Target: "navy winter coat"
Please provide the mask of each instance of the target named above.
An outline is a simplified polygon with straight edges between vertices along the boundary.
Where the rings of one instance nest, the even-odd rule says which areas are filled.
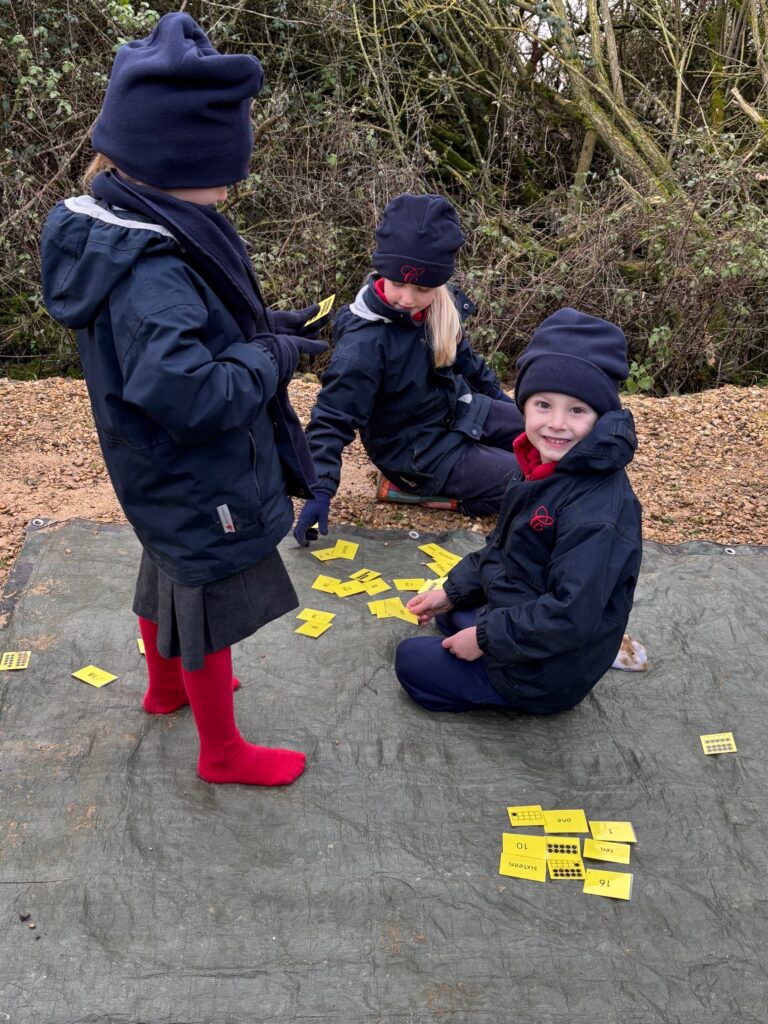
[[[252,566],[273,550],[292,525],[293,513],[275,443],[274,426],[266,406],[278,387],[277,363],[264,347],[244,339],[234,319],[199,274],[185,262],[180,247],[166,229],[132,213],[118,212],[85,196],[60,202],[47,218],[41,242],[44,302],[52,316],[75,331],[104,460],[121,506],[147,552],[168,576],[184,585],[200,585]]]
[[[334,321],[334,351],[306,432],[318,477],[317,486],[335,494],[339,484],[342,450],[354,439],[356,428],[372,462],[390,479],[419,494],[438,494],[468,441],[479,440],[493,399],[502,394],[499,381],[480,356],[474,353],[465,337],[460,341],[453,366],[435,369],[423,324],[415,322],[409,313],[397,311],[382,301],[373,288],[373,275],[351,305],[342,307]],[[455,297],[462,322],[476,307],[459,291]]]
[[[641,510],[624,469],[633,456],[637,441],[630,412],[610,411],[598,419],[592,431],[563,457],[553,475],[539,481],[525,481],[520,470],[511,477],[495,528],[483,549],[464,558],[450,573],[444,589],[456,608],[479,607],[476,642],[487,656],[489,677],[495,689],[525,711],[542,714],[566,710],[580,702],[610,667],[618,651],[627,624],[641,561]]]

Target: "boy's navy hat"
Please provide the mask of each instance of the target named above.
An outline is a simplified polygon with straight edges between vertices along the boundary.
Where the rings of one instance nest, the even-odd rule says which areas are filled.
[[[395,282],[404,282],[429,287],[435,287],[446,283],[454,273],[457,253],[466,240],[461,230],[455,209],[445,198],[433,194],[415,195],[406,193],[398,196],[388,204],[375,230],[376,248],[372,258],[373,267],[384,277]]]
[[[118,50],[102,108],[92,130],[92,148],[110,158],[120,170],[143,182],[161,188],[205,188],[232,184],[247,177],[253,139],[250,116],[250,99],[260,91],[263,81],[263,67],[256,57],[246,54],[219,54],[198,24],[187,13],[177,12],[163,16],[148,37],[125,44]]]
[[[621,408],[618,392],[620,385],[628,376],[626,340],[623,331],[612,323],[571,308],[564,308],[544,320],[534,333],[531,341],[517,361],[519,372],[515,387],[515,399],[521,411],[528,397],[537,392],[556,392],[574,396],[589,404],[599,415]]]

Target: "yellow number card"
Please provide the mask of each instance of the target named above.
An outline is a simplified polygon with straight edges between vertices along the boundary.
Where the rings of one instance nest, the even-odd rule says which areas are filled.
[[[447,576],[442,576],[436,579],[431,579],[425,580],[424,584],[419,588],[418,593],[423,593],[431,590],[435,590],[443,587],[447,579]]]
[[[394,610],[390,613],[392,616],[413,624],[418,624],[418,618],[403,605],[401,600],[399,602],[399,607],[392,609]]]
[[[0,671],[7,671],[22,670],[28,667],[31,655],[31,651],[8,651],[0,655]]]
[[[332,557],[347,559],[351,560],[355,558],[359,547],[358,543],[342,540],[338,540],[334,548],[334,556]]]
[[[337,584],[335,591],[336,595],[344,598],[353,595],[366,592],[365,585],[356,580],[351,580]]]
[[[380,576],[363,582],[363,584],[365,591],[369,596],[373,596],[391,589],[389,585]]]
[[[533,881],[546,882],[546,861],[542,859],[524,857],[513,854],[502,853],[500,859],[499,874],[504,876],[521,878],[525,878]]]
[[[625,864],[629,864],[631,847],[627,843],[588,839],[584,839],[583,857],[590,859]]]
[[[145,656],[146,654],[145,647],[143,639],[140,636],[137,640],[137,644],[138,648],[140,654]]]
[[[525,857],[530,857],[545,860],[547,856],[547,840],[545,836],[538,836],[516,833],[502,833],[502,853]]]
[[[305,322],[304,327],[308,326],[325,316],[329,312],[333,305],[336,297],[335,293],[323,299],[320,303],[318,312],[311,318]]]
[[[593,838],[597,840],[605,840],[626,843],[635,843],[637,841],[634,829],[631,823],[626,821],[590,821],[589,826]]]
[[[429,544],[419,546],[419,549],[426,554],[432,559],[448,566],[453,567],[461,561],[462,557],[451,552],[435,544]]]
[[[312,589],[327,593],[336,594],[336,587],[341,584],[342,580],[332,577],[323,575],[319,575],[312,584]]]
[[[423,578],[394,578],[392,581],[395,587],[399,591],[419,591],[427,581]]]
[[[722,733],[701,735],[700,738],[704,752],[707,755],[736,752],[737,748],[735,742],[732,731]]]
[[[95,666],[90,665],[72,673],[73,677],[85,682],[95,687],[99,688],[118,678],[117,676]]]
[[[331,628],[331,623],[320,621],[306,621],[298,628],[293,632],[313,638],[317,638],[322,635],[325,631]]]
[[[507,811],[510,823],[513,827],[521,825],[529,826],[534,825],[544,825],[544,820],[541,805],[520,805],[507,807]]]
[[[544,829],[546,833],[562,833],[571,832],[580,833],[589,831],[584,811],[579,809],[557,809],[553,810],[543,811]]]
[[[338,557],[336,551],[336,547],[314,550],[311,552],[312,556],[321,561],[327,561]]]
[[[310,622],[321,622],[330,623],[335,617],[335,613],[310,608],[306,608],[296,615],[296,618],[302,620]]]
[[[630,900],[631,896],[633,877],[631,873],[604,871],[590,869],[586,871],[586,876],[583,888],[583,892],[587,894],[602,896],[615,899]]]

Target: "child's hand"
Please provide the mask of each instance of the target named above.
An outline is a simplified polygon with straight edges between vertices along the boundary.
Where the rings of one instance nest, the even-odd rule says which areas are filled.
[[[406,607],[411,613],[417,616],[420,624],[424,625],[437,614],[449,611],[453,607],[452,603],[448,598],[443,587],[438,589],[424,592],[416,595],[407,602]]]
[[[312,320],[320,310],[320,304],[316,303],[308,307],[299,310],[279,311],[272,311],[273,322],[275,327],[275,333],[285,334],[300,335],[306,338],[319,338],[320,330],[326,326],[330,316],[330,311],[314,321],[307,327],[307,321]]]
[[[457,657],[464,660],[472,661],[482,657],[484,652],[478,647],[476,636],[476,627],[470,627],[459,631],[451,636],[445,638],[442,642],[442,647]]]

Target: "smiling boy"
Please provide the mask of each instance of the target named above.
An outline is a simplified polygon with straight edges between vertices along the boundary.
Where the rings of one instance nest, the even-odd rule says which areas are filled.
[[[619,648],[630,613],[641,560],[641,510],[625,472],[637,445],[631,413],[621,408],[617,389],[628,374],[625,334],[616,325],[573,309],[563,309],[543,321],[519,360],[515,399],[525,418],[525,431],[513,443],[520,471],[511,478],[495,528],[484,548],[464,558],[451,572],[443,588],[417,595],[407,605],[423,625],[434,617],[445,638],[414,637],[399,644],[395,664],[398,680],[411,697],[430,711],[463,711],[482,706],[496,706],[534,714],[548,714],[570,709],[580,702],[609,668]]]

